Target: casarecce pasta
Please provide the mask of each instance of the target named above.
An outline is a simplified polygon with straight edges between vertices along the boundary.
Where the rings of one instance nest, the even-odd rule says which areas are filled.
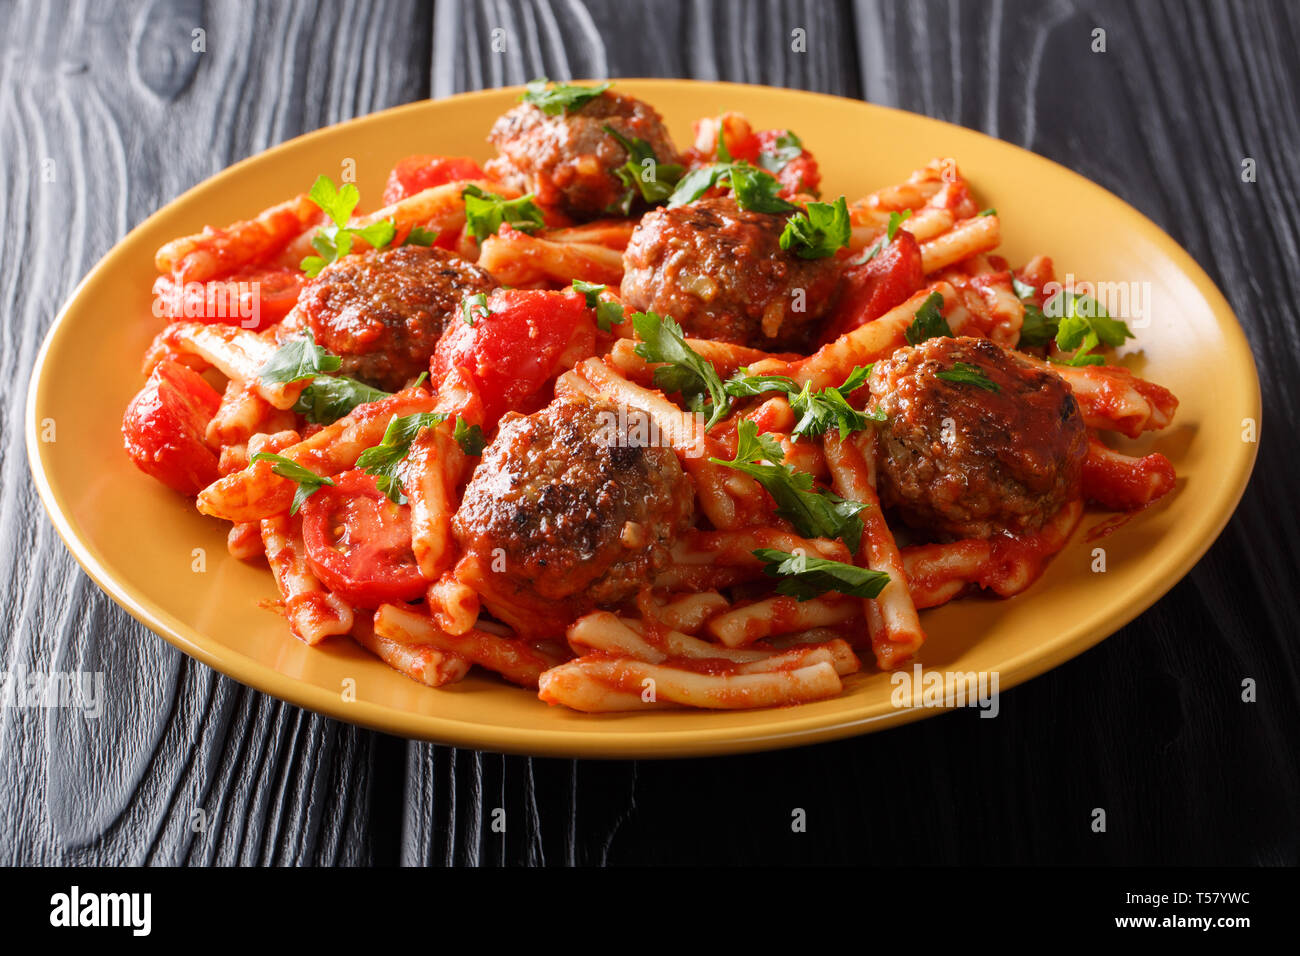
[[[836,695],[866,666],[891,670],[925,652],[924,610],[978,591],[1006,599],[1029,588],[1078,528],[1086,504],[1135,512],[1174,490],[1177,475],[1163,454],[1128,457],[1105,443],[1107,433],[1133,438],[1169,427],[1177,398],[1114,361],[1130,330],[1089,296],[1061,287],[1044,255],[1015,268],[998,254],[1003,225],[949,157],[927,162],[901,182],[856,199],[823,194],[815,155],[790,129],[756,129],[738,112],[699,119],[691,146],[679,150],[653,107],[610,88],[536,84],[490,129],[491,160],[419,155],[398,162],[374,211],[362,214],[357,187],[320,176],[305,193],[244,220],[170,241],[157,252],[160,329],[144,360],[147,381],[123,418],[127,451],[141,469],[193,500],[200,513],[229,522],[232,558],[268,563],[289,632],[307,644],[351,639],[412,679],[435,689],[483,668],[551,703],[587,713],[685,707],[732,709],[805,703]]]

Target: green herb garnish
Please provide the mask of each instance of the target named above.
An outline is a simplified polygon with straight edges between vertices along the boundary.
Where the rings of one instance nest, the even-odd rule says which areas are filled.
[[[851,236],[851,225],[845,197],[842,196],[833,203],[811,202],[806,205],[805,211],[797,213],[788,219],[779,240],[782,250],[792,251],[801,258],[810,259],[827,257],[848,244]]]
[[[612,84],[608,82],[602,83],[594,87],[587,87],[561,83],[552,83],[544,76],[533,80],[526,84],[526,92],[519,97],[520,101],[535,106],[544,113],[552,116],[578,111],[590,101],[611,88]]]
[[[325,485],[334,486],[334,482],[329,478],[320,476],[288,458],[268,452],[260,452],[253,455],[250,460],[250,466],[257,461],[264,460],[272,462],[272,472],[296,483],[296,488],[290,508],[290,515],[296,514],[304,502]]]
[[[426,412],[392,418],[379,445],[365,449],[357,459],[356,466],[366,472],[375,476],[377,488],[395,503],[402,504],[406,501],[398,468],[409,452],[411,444],[423,428],[431,427],[445,421],[448,416],[443,413]]]
[[[794,597],[803,602],[831,592],[862,598],[876,598],[890,582],[890,575],[886,572],[871,570],[842,562],[772,549],[756,549],[752,553],[765,562],[764,574],[781,579],[776,589],[777,593]]]
[[[709,460],[715,464],[735,469],[752,477],[771,495],[778,505],[776,514],[792,522],[799,533],[807,537],[840,538],[855,553],[861,540],[863,525],[857,514],[867,506],[863,503],[845,500],[824,488],[814,488],[813,476],[782,463],[783,453],[778,442],[769,435],[759,435],[755,423],[746,419],[739,422],[737,430],[737,452],[735,458],[729,461],[714,457]]]
[[[936,292],[929,295],[914,315],[914,320],[905,331],[905,339],[909,345],[914,346],[929,339],[937,337],[954,337],[946,319],[940,311],[944,304],[944,298],[940,293]]]
[[[497,194],[486,191],[473,184],[468,184],[462,191],[465,207],[467,228],[479,242],[497,233],[503,223],[508,223],[514,228],[523,232],[530,232],[544,225],[544,218],[531,193],[518,198],[509,200]]]

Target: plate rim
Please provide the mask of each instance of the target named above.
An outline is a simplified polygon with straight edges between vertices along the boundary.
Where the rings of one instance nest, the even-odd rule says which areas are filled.
[[[758,732],[730,727],[610,734],[574,727],[560,730],[483,724],[442,715],[424,714],[361,700],[343,702],[341,695],[261,663],[183,623],[153,600],[133,593],[115,579],[103,556],[80,535],[65,501],[47,474],[36,414],[51,354],[67,330],[67,318],[86,286],[110,269],[133,238],[175,207],[186,205],[194,194],[211,189],[267,156],[302,146],[346,127],[356,130],[406,112],[418,112],[451,100],[494,99],[524,90],[522,84],[460,93],[402,104],[306,132],[240,160],[197,183],[157,209],[115,242],[76,285],[58,310],[32,363],[24,412],[27,459],[41,503],[60,538],[87,575],[134,619],[187,655],[246,686],[327,717],[378,731],[451,746],[530,756],[605,759],[661,759],[710,756],[782,749],[841,739],[947,713],[952,707],[910,708],[830,722],[816,714],[797,717],[798,708],[761,709],[755,714],[784,714],[779,732]],[[1257,364],[1244,329],[1230,303],[1195,258],[1161,227],[1117,194],[1054,160],[986,133],[917,113],[832,94],[758,84],[666,78],[615,77],[616,82],[641,86],[735,88],[797,98],[814,97],[845,103],[868,113],[898,114],[909,121],[959,131],[1020,152],[1090,190],[1099,191],[1149,227],[1158,248],[1194,286],[1213,314],[1219,328],[1249,360],[1251,408],[1262,440],[1262,401]],[[1213,545],[1235,513],[1251,477],[1260,447],[1257,439],[1238,460],[1227,497],[1231,502],[1191,547],[1148,582],[1138,598],[1123,605],[1101,624],[1061,642],[1047,653],[1024,651],[1005,661],[999,671],[1000,691],[1010,690],[1091,649],[1141,615],[1185,577]]]

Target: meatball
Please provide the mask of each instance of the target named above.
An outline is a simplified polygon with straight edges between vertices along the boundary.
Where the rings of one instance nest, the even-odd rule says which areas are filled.
[[[636,594],[666,562],[674,537],[691,523],[694,508],[693,487],[672,448],[646,445],[650,433],[634,412],[607,402],[560,398],[534,414],[508,413],[470,480],[453,521],[453,531],[464,552],[486,570],[481,590],[486,607],[527,634],[546,632],[544,616],[566,621],[597,606],[615,604]],[[521,608],[539,609],[537,616],[519,612]]]
[[[457,314],[464,296],[491,291],[497,284],[487,272],[445,250],[411,245],[380,252],[345,257],[325,268],[303,288],[297,307],[301,318],[311,330],[316,342],[343,358],[341,373],[393,391],[428,367],[431,356],[448,319]]]
[[[1060,507],[1079,496],[1082,465],[1087,445],[1084,423],[1071,390],[1059,376],[1034,367],[986,339],[938,337],[895,352],[891,358],[876,363],[867,385],[886,418],[878,427],[878,484],[883,503],[895,507],[906,523],[948,537],[987,537],[1000,532],[1020,533],[1038,530]],[[972,369],[997,390],[967,380]],[[962,362],[954,377],[940,378]]]
[[[660,164],[679,163],[679,155],[658,113],[651,106],[635,98],[607,91],[572,112],[549,116],[531,104],[520,104],[501,116],[490,130],[489,141],[501,154],[483,166],[489,176],[520,191],[534,193],[540,204],[561,210],[575,219],[584,220],[602,216],[621,201],[628,188],[615,172],[630,159],[627,150],[603,128],[606,124],[629,140],[640,139],[648,144]]]
[[[644,216],[633,233],[624,254],[621,296],[627,307],[672,316],[689,335],[760,348],[786,348],[804,345],[814,324],[831,309],[840,287],[840,270],[834,258],[803,259],[780,248],[779,239],[787,220],[785,215],[746,211],[730,198],[714,198],[676,207],[657,209]]]

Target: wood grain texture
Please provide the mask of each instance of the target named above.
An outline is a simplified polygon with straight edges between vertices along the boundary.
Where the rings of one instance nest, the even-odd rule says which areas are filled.
[[[374,763],[383,747],[374,734],[326,720],[244,688],[193,662],[136,624],[82,575],[44,517],[27,474],[21,419],[25,389],[14,386],[0,407],[0,551],[3,670],[11,672],[86,670],[103,672],[107,691],[103,716],[90,721],[74,710],[0,709],[0,862],[147,863],[359,863],[385,857],[372,843]],[[81,277],[129,228],[175,195],[237,160],[317,126],[427,95],[429,11],[419,3],[337,4],[322,18],[305,5],[219,3],[52,4],[4,3],[5,39],[0,75],[0,171],[10,193],[0,208],[0,254],[19,266],[0,279],[0,377],[24,384],[43,335],[63,299]],[[192,30],[205,29],[206,52],[194,53]]]
[[[980,129],[1052,157],[1104,185],[1148,214],[1201,261],[1242,318],[1259,364],[1267,414],[1255,476],[1235,518],[1196,570],[1144,616],[1084,656],[1003,696],[997,721],[957,713],[863,738],[788,752],[698,761],[624,762],[533,760],[407,743],[325,720],[246,689],[189,660],[135,624],[78,571],[43,515],[26,473],[20,388],[0,400],[0,562],[4,575],[1,669],[102,670],[108,689],[98,722],[61,710],[0,709],[0,862],[544,864],[862,862],[1300,863],[1300,776],[1294,739],[1300,711],[1295,490],[1300,283],[1298,118],[1300,14],[1290,3],[1088,3],[985,0],[747,2],[743,0],[489,0],[427,4],[8,3],[0,69],[0,168],[11,195],[0,206],[0,253],[17,266],[0,274],[0,377],[24,383],[43,333],[72,285],[129,227],[179,192],[232,162],[305,130],[402,102],[536,77],[677,76],[765,83],[857,96]],[[1093,807],[1108,810],[1106,834],[1088,829]],[[1240,682],[1258,681],[1259,702],[1241,703]],[[206,29],[207,53],[191,53],[191,29]],[[807,53],[790,51],[790,30],[806,31]],[[1094,28],[1106,29],[1107,52],[1089,50]],[[1257,182],[1241,182],[1243,158],[1257,161]],[[807,833],[790,830],[794,810],[807,812]]]

